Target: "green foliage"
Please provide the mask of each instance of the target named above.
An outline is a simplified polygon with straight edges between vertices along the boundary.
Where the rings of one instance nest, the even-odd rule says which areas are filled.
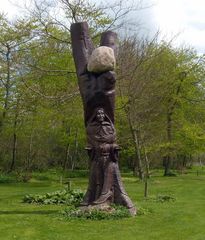
[[[0,174],[0,184],[4,183],[8,183],[15,182],[16,181],[15,177],[7,174],[1,173]]]
[[[118,84],[120,96],[117,102],[119,110],[119,115],[123,120],[119,128],[121,137],[125,143],[125,149],[135,164],[135,159],[141,158],[144,166],[145,164],[145,153],[151,164],[155,164],[159,166],[164,156],[168,156],[174,162],[182,163],[183,155],[186,159],[191,155],[196,156],[203,153],[205,144],[204,119],[205,119],[204,90],[205,65],[204,56],[198,56],[194,50],[189,48],[177,48],[165,42],[158,42],[155,38],[151,43],[135,38],[128,38],[120,43],[118,65],[118,75],[119,79]],[[124,110],[124,115],[121,111]],[[187,161],[184,161],[185,166]]]
[[[89,171],[87,170],[76,170],[72,171],[66,171],[65,175],[66,177],[67,178],[81,178],[88,177],[89,175]]]
[[[84,194],[85,193],[80,190],[60,190],[62,191],[57,191],[40,195],[41,194],[35,195],[25,195],[23,199],[24,204],[25,203],[40,204],[50,205],[48,204],[64,204],[77,206],[82,201]]]
[[[22,182],[26,183],[27,182],[32,178],[32,174],[29,172],[25,172],[21,170],[22,171],[17,171],[9,174],[4,173],[0,173],[0,183],[7,183]]]
[[[68,220],[73,219],[80,219],[99,220],[115,220],[119,219],[126,218],[130,217],[130,213],[129,213],[128,209],[122,206],[114,205],[113,204],[110,208],[110,209],[103,210],[97,209],[92,209],[82,210],[78,208],[69,208],[63,211],[63,214]]]
[[[66,18],[71,19],[75,22],[81,22],[86,20],[88,23],[93,32],[99,32],[99,30],[105,29],[107,26],[107,28],[112,24],[114,20],[110,17],[109,16],[103,8],[101,8],[95,4],[90,1],[84,0],[86,1],[78,1],[74,0],[76,1],[62,1],[63,3],[63,7],[65,10],[65,14]]]

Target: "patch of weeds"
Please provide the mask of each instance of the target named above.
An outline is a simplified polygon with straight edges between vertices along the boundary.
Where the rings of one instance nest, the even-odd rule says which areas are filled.
[[[175,202],[176,200],[176,199],[173,195],[169,194],[158,194],[155,196],[151,196],[144,199],[147,201],[152,201],[161,203],[170,202]]]
[[[147,215],[153,212],[151,209],[140,207],[138,207],[137,210],[137,216]]]
[[[16,181],[19,182],[25,182],[25,183],[30,181],[30,180],[32,177],[32,173],[31,172],[21,171],[16,171],[15,176],[16,174]]]
[[[176,200],[177,199],[173,196],[171,195],[166,194],[168,195],[164,194],[158,194],[156,197],[156,201],[161,203],[168,202],[175,202]]]
[[[173,172],[170,172],[165,175],[163,176],[166,177],[177,177],[177,174]]]
[[[87,170],[74,170],[72,171],[67,171],[65,177],[68,178],[82,178],[90,176],[89,175],[89,171]]]
[[[60,174],[57,171],[53,170],[48,170],[46,171],[41,171],[43,172],[39,171],[33,172],[33,174],[32,178],[36,179],[34,180],[43,181],[58,181],[59,179],[58,175]]]
[[[16,172],[8,173],[10,174],[0,173],[0,183],[5,183],[22,182],[29,182],[32,177],[32,176],[31,172],[17,171]]]
[[[49,179],[49,177],[48,176],[40,175],[36,175],[35,178],[36,180],[43,181],[48,181]]]
[[[130,213],[129,213],[128,209],[122,206],[114,205],[113,205],[108,209],[104,210],[100,209],[92,209],[82,210],[79,208],[69,208],[63,211],[63,215],[67,218],[65,219],[80,219],[99,220],[114,220],[119,219],[126,218],[130,217]]]
[[[43,204],[47,205],[52,204],[64,204],[78,206],[83,199],[84,193],[83,191],[79,190],[59,190],[61,191],[57,191],[49,193],[48,193],[41,195],[40,194],[36,195],[25,195],[23,199],[24,204],[25,203],[36,204]]]

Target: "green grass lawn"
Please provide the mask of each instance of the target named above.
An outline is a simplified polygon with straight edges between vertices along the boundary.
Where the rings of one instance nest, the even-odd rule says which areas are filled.
[[[149,182],[149,195],[155,196],[158,194],[170,194],[176,197],[176,202],[169,202],[161,203],[150,200],[147,201],[143,199],[143,184],[136,179],[128,174],[123,177],[123,181],[127,191],[134,202],[142,208],[149,209],[150,213],[130,218],[118,220],[104,220],[100,221],[84,220],[65,220],[58,212],[66,207],[64,206],[43,206],[26,204],[22,203],[22,197],[26,194],[34,194],[50,192],[64,188],[57,179],[49,179],[49,177],[34,178],[28,183],[0,183],[0,240],[12,239],[27,240],[86,240],[116,240],[149,240],[205,240],[205,175],[188,174],[169,178],[158,176],[152,177]],[[87,185],[87,178],[72,178],[72,187],[76,189],[78,188],[85,189]]]

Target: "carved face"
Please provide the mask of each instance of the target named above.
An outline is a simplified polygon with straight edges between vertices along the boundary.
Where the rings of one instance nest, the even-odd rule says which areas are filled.
[[[105,114],[103,109],[98,109],[96,113],[96,117],[99,122],[103,122],[105,118]]]

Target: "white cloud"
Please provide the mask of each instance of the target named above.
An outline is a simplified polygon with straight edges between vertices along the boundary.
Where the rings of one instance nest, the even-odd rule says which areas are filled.
[[[170,38],[179,33],[179,36],[176,41],[178,45],[179,44],[185,43],[196,48],[200,53],[205,53],[205,20],[204,16],[205,8],[205,0],[171,0],[173,1],[167,0],[155,0],[156,4],[153,8],[154,16],[154,20],[161,31],[165,35]]]
[[[27,0],[0,0],[0,10],[1,14],[3,12],[7,14],[7,16],[11,19],[15,18],[17,16],[22,14],[24,10],[23,11],[23,6],[26,1]]]

